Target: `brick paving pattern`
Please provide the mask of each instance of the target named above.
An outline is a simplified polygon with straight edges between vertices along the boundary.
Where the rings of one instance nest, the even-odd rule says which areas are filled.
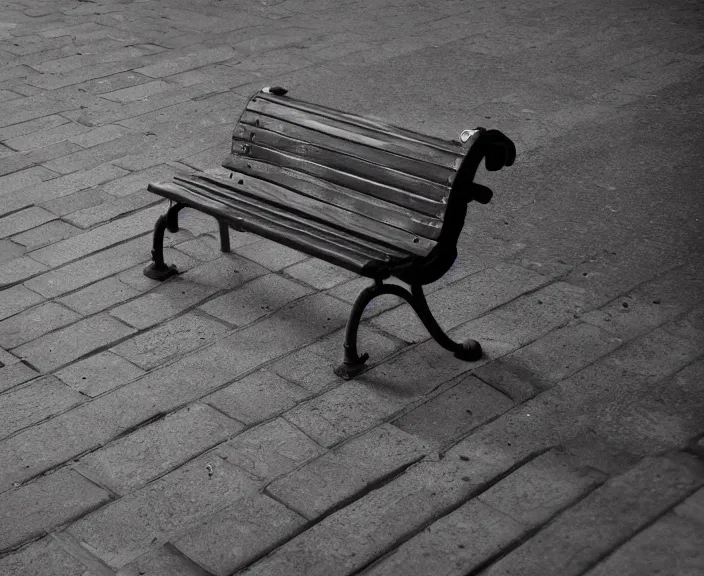
[[[0,0],[0,574],[10,576],[452,575],[456,576],[704,574],[704,206],[702,199],[704,12],[696,1],[530,0],[522,3],[451,0]],[[434,344],[408,306],[388,295],[370,304],[360,329],[361,345],[372,357],[367,371],[349,383],[334,377],[351,302],[369,281],[259,237],[231,232],[233,253],[220,254],[216,220],[188,209],[181,212],[179,233],[167,235],[166,259],[182,272],[163,284],[144,277],[154,222],[167,203],[145,191],[146,184],[188,170],[216,168],[226,155],[232,127],[249,95],[265,85],[285,85],[296,96],[449,138],[477,125],[501,129],[517,142],[517,165],[486,179],[496,192],[490,206],[470,206],[455,268],[427,290],[429,304],[453,338],[477,338],[486,352],[476,364],[459,361]]]

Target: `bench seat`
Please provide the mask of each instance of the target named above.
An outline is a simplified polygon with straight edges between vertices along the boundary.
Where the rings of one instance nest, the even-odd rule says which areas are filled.
[[[352,212],[347,212],[311,198],[305,198],[305,211],[301,211],[301,204],[286,195],[286,191],[268,182],[238,173],[221,174],[195,173],[190,175],[174,177],[174,182],[149,184],[148,189],[152,192],[212,215],[220,220],[224,220],[235,230],[251,232],[368,277],[383,279],[420,257],[426,256],[436,243],[426,239],[422,242],[413,242],[416,237],[405,231]],[[397,242],[384,241],[393,237]]]

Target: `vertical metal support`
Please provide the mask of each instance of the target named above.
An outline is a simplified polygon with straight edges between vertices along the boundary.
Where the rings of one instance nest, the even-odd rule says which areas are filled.
[[[152,257],[152,263],[145,267],[143,274],[152,279],[162,281],[179,273],[175,265],[167,265],[164,260],[163,249],[164,236],[166,229],[173,233],[178,232],[178,213],[185,205],[177,203],[170,206],[167,212],[158,218],[154,227],[153,244],[151,253]]]
[[[229,253],[231,251],[229,231],[229,227],[227,223],[222,221],[218,221],[219,225],[221,251],[225,253]]]
[[[364,310],[369,302],[375,297],[381,293],[380,290],[384,287],[380,281],[375,281],[375,284],[369,286],[362,291],[354,302],[346,327],[345,332],[343,359],[343,363],[334,369],[334,373],[346,380],[350,379],[360,373],[369,357],[367,353],[358,356],[357,343],[358,328]]]

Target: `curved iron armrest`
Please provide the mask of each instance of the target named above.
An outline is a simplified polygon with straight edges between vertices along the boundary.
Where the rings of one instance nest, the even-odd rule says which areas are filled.
[[[478,127],[478,134],[472,134],[473,141],[457,172],[447,204],[443,226],[436,246],[421,265],[414,263],[407,269],[396,269],[393,275],[410,284],[428,284],[438,280],[450,269],[456,258],[456,248],[459,237],[464,226],[468,203],[473,200],[486,205],[491,199],[493,194],[490,188],[473,182],[477,170],[484,159],[487,171],[496,171],[513,164],[516,157],[516,149],[514,143],[506,136],[498,130],[488,130]]]
[[[516,158],[516,146],[508,137],[498,130],[489,130],[479,127],[475,129],[478,134],[466,156],[463,160],[454,181],[453,190],[460,189],[466,186],[468,191],[466,202],[474,200],[485,205],[491,200],[493,193],[488,187],[473,182],[475,176],[482,159],[484,159],[486,171],[498,171],[505,167],[513,165]]]

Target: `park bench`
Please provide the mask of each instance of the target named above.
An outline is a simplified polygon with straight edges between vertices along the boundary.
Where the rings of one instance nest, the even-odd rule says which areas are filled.
[[[143,271],[148,277],[163,280],[178,272],[163,260],[164,231],[178,232],[178,211],[189,206],[218,219],[222,252],[230,251],[229,228],[250,232],[373,279],[374,283],[361,292],[354,304],[346,327],[343,362],[334,373],[348,380],[362,371],[369,354],[357,354],[357,330],[364,308],[376,296],[389,293],[405,299],[414,309],[434,339],[461,359],[472,361],[481,358],[481,346],[476,341],[456,342],[449,338],[435,320],[425,300],[422,286],[439,280],[451,267],[457,256],[456,244],[464,223],[468,201],[489,202],[492,190],[472,181],[483,158],[487,170],[494,171],[513,164],[516,146],[499,131],[480,128],[462,131],[460,141],[448,141],[407,130],[367,117],[347,113],[287,97],[284,88],[265,88],[251,97],[234,130],[231,153],[221,166],[226,170],[175,176],[172,182],[150,184],[148,190],[173,201],[166,214],[159,218],[155,226],[151,264]],[[410,285],[410,291],[399,285],[382,283],[391,275]]]

